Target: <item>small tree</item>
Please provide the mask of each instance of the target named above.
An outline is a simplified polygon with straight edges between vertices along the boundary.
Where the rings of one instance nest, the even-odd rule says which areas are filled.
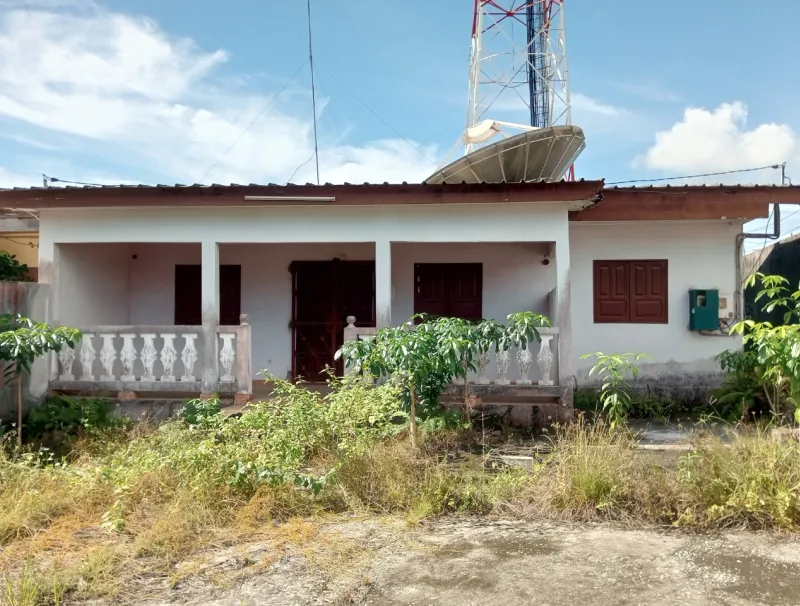
[[[596,375],[602,382],[600,400],[604,411],[608,417],[612,429],[618,424],[625,422],[631,410],[632,404],[631,385],[627,379],[639,376],[639,370],[635,363],[644,358],[648,358],[647,354],[634,353],[612,354],[608,355],[601,352],[595,352],[581,356],[581,360],[595,358],[595,363],[589,372],[590,376]]]
[[[3,380],[5,385],[16,377],[17,385],[18,430],[17,441],[20,446],[22,442],[22,377],[29,372],[35,360],[51,351],[59,352],[63,346],[73,347],[82,335],[77,329],[66,327],[54,328],[45,323],[36,323],[29,319],[19,315],[9,314],[1,314],[0,319],[0,360],[5,363]]]
[[[549,319],[532,311],[508,315],[508,324],[504,326],[492,320],[473,322],[457,318],[433,318],[422,315],[414,316],[402,326],[380,329],[372,341],[358,340],[346,342],[336,354],[337,359],[342,358],[348,368],[377,377],[395,375],[403,380],[408,402],[412,445],[417,446],[417,405],[421,404],[425,413],[429,414],[438,409],[439,398],[445,387],[458,377],[462,377],[466,383],[468,373],[476,371],[479,358],[494,346],[498,351],[504,351],[515,345],[526,348],[533,339],[540,340],[538,327],[551,325]]]
[[[757,358],[755,372],[758,379],[757,386],[762,391],[773,413],[780,414],[787,412],[791,415],[796,423],[800,423],[800,289],[793,291],[788,287],[788,280],[780,276],[755,273],[747,281],[748,288],[760,281],[762,289],[755,298],[756,302],[765,298],[764,311],[769,313],[777,309],[784,310],[784,326],[774,326],[769,322],[758,322],[751,320],[740,321],[732,327],[731,332],[742,335],[743,343],[751,346]]]

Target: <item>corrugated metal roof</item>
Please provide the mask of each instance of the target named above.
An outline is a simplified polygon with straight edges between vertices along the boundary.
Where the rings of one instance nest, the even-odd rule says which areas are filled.
[[[626,191],[635,190],[686,189],[747,189],[751,188],[764,189],[779,189],[783,190],[792,189],[800,189],[800,185],[753,184],[721,184],[686,184],[644,185],[640,186],[632,185],[627,186],[609,185],[605,186],[603,190],[622,190]]]
[[[89,184],[75,185],[60,181],[64,185],[0,188],[0,192],[9,191],[89,190],[103,189],[108,190],[130,190],[153,189],[165,190],[190,189],[221,189],[251,187],[267,188],[320,187],[370,187],[375,188],[408,186],[438,188],[446,187],[451,188],[483,186],[534,185],[551,185],[572,183],[563,180],[557,182],[535,181],[507,181],[470,183],[466,182],[433,184],[410,182],[392,183],[388,182],[378,183],[365,182],[361,183],[332,183],[328,182],[320,184],[308,183],[290,183],[286,184],[270,183],[263,184],[256,183],[242,184],[236,183],[222,184],[218,183],[204,184],[199,183],[187,184]],[[762,189],[785,190],[800,189],[800,185],[748,184],[686,184],[603,186],[604,191],[634,191],[692,189]],[[602,184],[603,179],[585,179],[581,178],[574,183],[598,182]]]
[[[488,186],[565,184],[569,182],[563,180],[558,182],[536,181],[512,181],[469,183],[465,182],[449,184],[407,183],[409,182],[393,183],[388,182],[378,183],[365,182],[361,183],[333,183],[327,182],[322,184],[308,183],[303,184],[293,183],[284,184],[272,183],[262,184],[256,183],[242,184],[236,183],[222,184],[218,183],[204,184],[197,183],[191,184],[158,184],[154,185],[146,184],[90,184],[74,185],[64,181],[57,181],[57,183],[65,183],[64,187],[58,184],[48,187],[39,186],[4,188],[0,187],[0,191],[47,191],[54,190],[136,189],[188,189],[193,188],[200,189],[250,187],[277,188],[308,187],[386,187],[414,186],[436,188],[449,187],[456,188],[464,186]],[[601,182],[602,180],[594,180],[580,179],[574,183]]]

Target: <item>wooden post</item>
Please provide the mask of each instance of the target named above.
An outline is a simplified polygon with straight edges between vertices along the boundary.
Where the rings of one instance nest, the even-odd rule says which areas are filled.
[[[18,411],[17,420],[18,424],[17,433],[17,444],[21,449],[22,443],[22,428],[23,410],[22,387],[22,373],[17,372],[17,403]]]
[[[417,449],[417,432],[416,413],[416,409],[415,392],[412,384],[410,388],[410,432],[411,442],[412,448]]]

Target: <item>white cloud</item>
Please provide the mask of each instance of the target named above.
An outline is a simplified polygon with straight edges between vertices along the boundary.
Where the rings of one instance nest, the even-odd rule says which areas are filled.
[[[655,144],[636,162],[650,169],[691,174],[732,170],[782,163],[798,157],[798,140],[792,128],[786,124],[766,123],[748,129],[747,118],[747,107],[741,102],[723,103],[714,110],[690,107],[685,110],[683,119],[668,129],[657,133]],[[734,181],[753,180],[740,174],[732,176]],[[774,173],[764,177],[774,182]],[[721,178],[717,177],[710,180],[720,182]]]
[[[608,104],[581,93],[573,93],[571,96],[571,102],[573,110],[577,113],[582,113],[593,114],[601,116],[612,116],[616,117],[628,113],[625,109]]]
[[[18,125],[28,125],[30,132],[16,136],[42,140],[41,129],[67,136],[67,141],[87,153],[125,163],[132,173],[153,172],[177,182],[198,182],[215,162],[220,161],[206,181],[225,182],[284,182],[314,151],[309,113],[293,111],[301,99],[309,107],[307,92],[289,87],[224,157],[219,159],[269,102],[270,96],[214,87],[215,71],[228,59],[225,50],[203,51],[191,40],[168,36],[153,20],[105,11],[85,0],[0,0],[6,4],[24,7],[0,13],[0,115]],[[421,180],[435,168],[405,142],[389,139],[351,147],[328,139],[321,137],[320,164],[322,180],[341,181]],[[313,162],[298,171],[294,180],[313,180]],[[83,167],[84,174],[97,174],[97,168]],[[427,148],[425,154],[436,159],[436,149]]]

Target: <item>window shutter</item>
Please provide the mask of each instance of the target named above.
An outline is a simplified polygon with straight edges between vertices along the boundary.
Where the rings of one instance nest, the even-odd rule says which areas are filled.
[[[594,261],[593,275],[594,289],[594,323],[625,323],[630,322],[630,312],[629,295],[630,283],[628,263],[623,261]]]
[[[630,261],[630,323],[668,323],[667,276],[667,260],[655,260],[653,261]]]

